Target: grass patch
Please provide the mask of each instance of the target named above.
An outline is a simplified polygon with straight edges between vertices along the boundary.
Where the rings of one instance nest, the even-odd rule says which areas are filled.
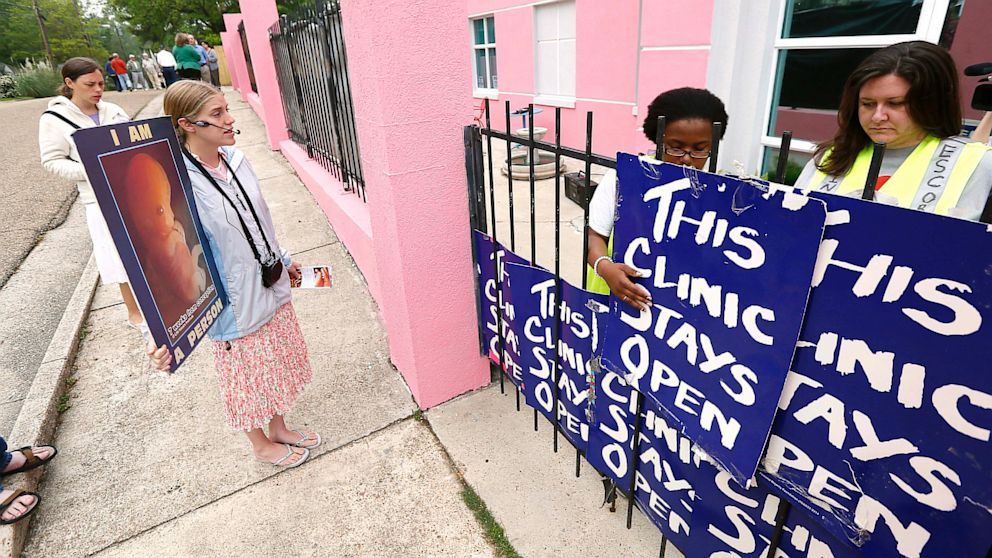
[[[424,418],[423,411],[419,408],[414,411],[413,415],[413,419],[418,422],[423,422],[425,417]]]
[[[78,341],[81,342],[85,340],[90,333],[89,324],[88,320],[83,323],[80,327],[78,334]]]
[[[57,411],[60,415],[66,411],[71,408],[70,398],[69,394],[63,393],[60,397],[57,406]]]
[[[461,495],[462,499],[475,516],[477,520],[484,530],[486,539],[492,544],[496,551],[497,555],[503,558],[521,558],[506,537],[503,527],[497,522],[488,509],[485,503],[469,485],[465,482]]]

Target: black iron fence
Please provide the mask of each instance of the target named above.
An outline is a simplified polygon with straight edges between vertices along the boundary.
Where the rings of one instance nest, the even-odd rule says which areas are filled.
[[[270,34],[289,132],[292,140],[306,149],[308,155],[341,181],[346,189],[366,200],[364,177],[362,172],[339,1],[316,2],[316,7],[292,17],[284,16],[271,29]]]
[[[246,64],[251,90],[257,94],[258,92],[257,85],[252,63],[245,27],[243,22],[241,22],[238,27],[239,34]]]
[[[585,142],[583,150],[561,145],[561,108],[555,108],[553,130],[546,130],[553,141],[536,140],[532,104],[512,112],[509,101],[505,103],[503,130],[493,129],[490,117],[490,103],[486,99],[481,121],[484,125],[466,126],[463,133],[469,194],[471,226],[491,236],[495,247],[497,241],[522,257],[529,254],[529,262],[553,272],[558,286],[566,275],[583,288],[587,287],[586,265],[588,251],[589,204],[596,185],[592,178],[597,173],[616,168],[616,159],[592,153],[593,113],[587,111]],[[627,496],[627,529],[631,528],[634,488],[632,475],[631,486],[618,487],[604,477],[604,503],[611,503],[611,511],[616,511],[616,495]],[[722,133],[722,123],[714,123],[709,172],[715,172]],[[780,509],[768,555],[775,557],[784,526],[785,516]],[[782,153],[775,176],[784,176],[792,132],[785,132],[783,140]],[[657,154],[664,151],[665,117],[659,117],[655,145]],[[540,196],[538,180],[554,176],[553,202],[546,193]],[[491,364],[492,375],[499,380],[501,393],[506,393],[506,372],[498,364]],[[514,186],[520,196],[520,187],[526,187],[526,217],[520,215],[521,208],[514,201]],[[511,116],[529,115],[522,130],[512,133]],[[640,439],[643,405],[639,405],[634,424],[634,439]],[[480,315],[479,324],[481,354],[488,355],[490,350],[483,341],[485,322]],[[584,455],[580,448],[575,447],[575,476],[579,476]],[[502,329],[497,327],[497,354],[505,355]],[[553,451],[559,452],[559,427],[553,421]],[[557,359],[553,359],[551,376],[556,387],[560,365]],[[521,391],[510,383],[516,397],[516,410],[521,411]],[[503,321],[502,301],[495,303],[498,324]],[[659,556],[666,556],[668,540],[662,535]],[[554,230],[539,232],[540,223],[554,222]],[[563,243],[563,224],[569,228],[570,242]],[[582,173],[566,172],[565,166],[577,166]],[[534,409],[534,430],[538,431],[539,413]],[[554,169],[541,176],[538,169],[543,166]],[[495,258],[490,262],[475,261],[475,265],[495,265]],[[553,242],[553,251],[539,246]],[[504,298],[497,280],[498,300]],[[559,409],[555,390],[553,409]],[[556,321],[555,332],[561,331],[560,321]],[[635,450],[631,451],[631,464],[635,458]],[[569,200],[563,205],[562,192]],[[526,242],[518,242],[518,237],[524,237]],[[557,332],[553,345],[558,346]],[[574,217],[562,216],[566,211]]]

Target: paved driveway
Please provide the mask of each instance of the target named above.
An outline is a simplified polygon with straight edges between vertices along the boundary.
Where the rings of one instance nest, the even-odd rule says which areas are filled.
[[[46,109],[49,99],[31,99],[33,100],[0,102],[0,122],[4,123],[0,131],[0,224],[0,288],[4,285],[36,243],[41,235],[62,223],[76,195],[74,185],[47,173],[40,164],[37,137],[39,116]],[[112,92],[107,94],[106,100],[120,105],[132,116],[162,91],[125,93]]]

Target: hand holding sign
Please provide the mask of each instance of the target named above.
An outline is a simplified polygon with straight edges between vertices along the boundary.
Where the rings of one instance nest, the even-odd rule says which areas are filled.
[[[633,308],[639,310],[647,310],[652,302],[651,294],[646,288],[631,281],[628,277],[643,277],[641,272],[624,263],[619,263],[603,260],[598,266],[599,273],[609,286],[611,293]]]

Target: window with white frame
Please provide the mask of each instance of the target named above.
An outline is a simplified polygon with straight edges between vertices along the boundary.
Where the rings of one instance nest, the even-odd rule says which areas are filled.
[[[798,175],[799,163],[809,159],[800,155],[812,153],[817,143],[830,139],[836,131],[836,112],[845,80],[861,61],[880,48],[903,41],[914,40],[940,41],[945,21],[961,11],[962,0],[785,0],[780,18],[779,34],[775,41],[770,102],[767,106],[762,144],[766,146],[763,166],[765,170],[775,169],[782,132],[793,131],[792,150],[800,152],[790,156],[791,174]]]
[[[537,5],[534,9],[536,92],[539,101],[551,104],[574,102],[576,75],[576,50],[575,1],[569,1]]]
[[[494,91],[498,89],[497,74],[495,29],[494,16],[489,16],[471,20],[473,43],[473,67],[474,89],[478,92]]]

